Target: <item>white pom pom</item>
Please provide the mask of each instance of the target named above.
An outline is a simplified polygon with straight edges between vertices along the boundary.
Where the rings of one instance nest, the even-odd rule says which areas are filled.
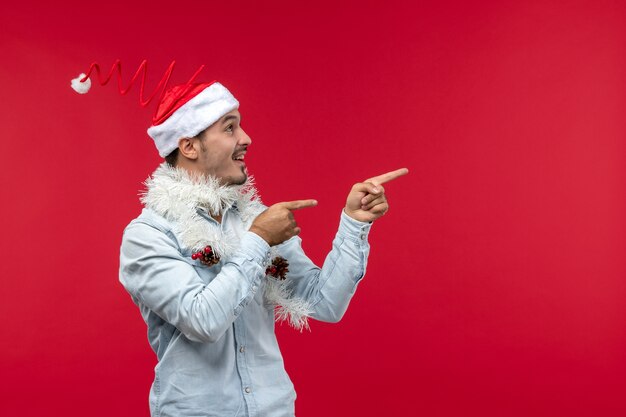
[[[86,94],[89,90],[91,86],[91,81],[88,77],[84,82],[79,81],[85,77],[85,73],[81,73],[79,76],[71,81],[71,86],[77,93],[82,94]]]

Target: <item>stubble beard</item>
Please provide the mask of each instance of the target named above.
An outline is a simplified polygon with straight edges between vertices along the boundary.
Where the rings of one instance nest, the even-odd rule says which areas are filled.
[[[222,178],[220,182],[224,185],[231,186],[239,186],[245,184],[248,179],[248,175],[246,167],[242,167],[241,169],[242,169],[243,178]]]

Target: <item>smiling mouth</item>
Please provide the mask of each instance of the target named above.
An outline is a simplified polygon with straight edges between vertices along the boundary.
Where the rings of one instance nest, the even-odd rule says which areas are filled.
[[[241,153],[233,155],[232,159],[237,163],[245,166],[244,156],[245,158],[245,152],[243,153]]]

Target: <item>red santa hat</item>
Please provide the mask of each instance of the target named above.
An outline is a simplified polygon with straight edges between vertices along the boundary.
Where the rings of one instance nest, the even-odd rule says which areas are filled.
[[[92,63],[87,74],[82,74],[72,80],[71,85],[76,92],[84,94],[89,91],[91,84],[89,76],[95,68],[100,84],[105,85],[109,82],[116,68],[118,73],[118,87],[120,94],[125,95],[143,70],[143,75],[140,88],[140,105],[147,106],[161,89],[158,105],[152,120],[152,125],[147,131],[149,136],[153,139],[161,157],[165,157],[177,148],[180,139],[194,137],[214,123],[227,113],[238,108],[240,104],[231,93],[221,84],[215,81],[207,83],[194,83],[195,79],[204,66],[200,67],[193,75],[186,84],[177,85],[168,89],[167,85],[175,64],[174,60],[149,98],[144,99],[144,90],[147,67],[147,61],[143,61],[132,78],[128,87],[123,89],[121,78],[121,63],[117,59],[106,78],[102,79],[98,63]]]

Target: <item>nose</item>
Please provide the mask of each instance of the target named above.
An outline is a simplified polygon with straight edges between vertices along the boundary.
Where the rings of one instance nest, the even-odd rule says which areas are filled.
[[[247,146],[251,144],[252,142],[251,138],[249,137],[245,131],[241,128],[240,129],[240,134],[239,138],[238,143],[243,146],[243,145]]]

